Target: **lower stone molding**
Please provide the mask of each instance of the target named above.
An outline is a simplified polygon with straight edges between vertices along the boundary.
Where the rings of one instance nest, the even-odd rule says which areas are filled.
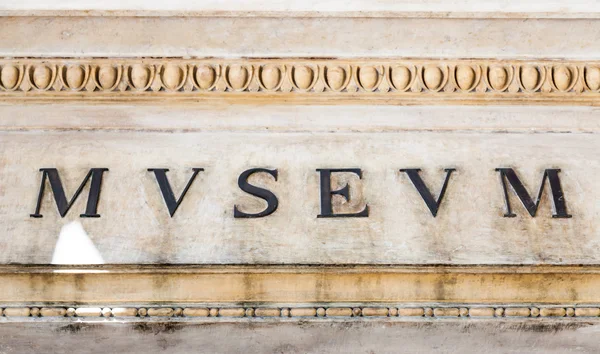
[[[430,306],[421,307],[389,306],[365,306],[357,307],[338,305],[334,307],[311,307],[305,306],[291,307],[220,307],[207,305],[190,307],[159,307],[153,306],[137,307],[2,307],[2,316],[8,320],[41,319],[68,320],[108,319],[133,320],[150,320],[154,319],[185,320],[193,319],[214,321],[219,319],[252,318],[261,319],[292,318],[297,320],[343,318],[397,318],[402,319],[461,318],[465,319],[488,318],[498,319],[507,318],[570,318],[579,317],[600,319],[600,305],[581,307],[576,307],[572,305],[554,306],[531,306],[517,305],[492,307],[484,305],[454,306],[450,307]]]
[[[336,304],[340,303],[367,304],[475,304],[573,304],[600,304],[600,266],[516,266],[500,265],[478,266],[425,265],[333,266],[277,265],[244,266],[230,265],[111,265],[89,266],[0,266],[0,281],[4,290],[0,293],[0,304],[28,305],[77,304],[81,306],[91,304],[153,304],[158,305],[183,304]]]
[[[395,317],[427,318],[436,317],[600,317],[600,266],[519,266],[497,265],[475,266],[425,265],[335,266],[279,265],[244,266],[238,265],[110,265],[88,266],[34,266],[14,265],[0,267],[0,304],[5,318],[18,317],[131,317],[142,318],[165,317],[183,318],[254,317],[258,318]]]

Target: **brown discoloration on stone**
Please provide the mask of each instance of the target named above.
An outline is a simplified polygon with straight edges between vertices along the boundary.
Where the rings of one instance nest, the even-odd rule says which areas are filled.
[[[177,331],[182,329],[183,327],[181,324],[165,322],[152,323],[148,322],[149,323],[139,323],[133,324],[129,327],[133,330],[139,332],[146,334],[153,334],[155,335],[163,333],[174,333]]]
[[[80,332],[81,330],[90,328],[91,326],[81,323],[71,323],[71,324],[59,326],[56,330],[58,332],[65,332],[71,334],[76,334]]]
[[[396,341],[404,342],[402,349],[414,352],[429,352],[452,347],[452,352],[479,353],[484,345],[488,353],[499,354],[511,351],[516,353],[557,354],[576,347],[579,353],[597,353],[597,342],[591,334],[599,325],[592,322],[578,321],[551,320],[547,322],[531,319],[521,322],[480,320],[468,323],[461,319],[426,322],[399,321],[387,319],[382,320],[359,322],[328,321],[319,323],[306,321],[301,325],[283,322],[273,323],[233,323],[225,322],[213,323],[175,324],[163,322],[150,322],[139,324],[117,323],[108,324],[94,323],[78,323],[67,326],[50,323],[41,324],[27,323],[0,323],[0,333],[3,337],[10,336],[11,340],[0,342],[0,350],[11,350],[21,353],[39,353],[41,347],[45,352],[60,353],[72,352],[72,347],[83,348],[91,353],[102,352],[124,352],[152,354],[162,352],[166,346],[174,354],[196,352],[200,347],[204,351],[214,353],[276,353],[287,348],[287,353],[317,353],[341,351],[345,353],[386,352],[397,351]],[[51,341],[52,347],[44,346]]]
[[[80,282],[77,303],[83,307],[87,304],[135,302],[142,303],[242,303],[267,304],[271,303],[360,302],[382,301],[393,302],[412,302],[416,301],[468,303],[539,303],[595,303],[600,302],[596,289],[600,284],[600,271],[594,267],[516,267],[498,266],[474,267],[428,266],[424,267],[364,266],[343,267],[277,266],[151,267],[130,267],[100,266],[76,275]],[[51,268],[29,268],[29,272],[12,271],[6,267],[0,273],[0,279],[5,286],[0,298],[2,303],[31,302],[50,303],[55,302],[72,303],[72,295],[76,288],[73,281],[75,275],[68,272],[54,273]],[[37,284],[49,279],[41,293]],[[552,291],[542,284],[552,283]],[[97,272],[98,269],[107,269],[108,273]],[[573,299],[573,287],[577,297]]]
[[[0,254],[1,262],[49,262],[62,222],[80,220],[107,263],[303,264],[414,264],[433,263],[464,264],[500,264],[593,262],[596,255],[581,246],[595,243],[592,200],[593,170],[577,168],[593,157],[593,149],[578,150],[578,145],[595,146],[594,134],[533,134],[527,134],[523,125],[505,123],[515,131],[502,135],[489,130],[503,127],[499,117],[507,115],[490,109],[481,115],[494,122],[481,132],[479,111],[458,110],[468,116],[459,127],[446,122],[457,117],[442,111],[416,110],[413,114],[393,109],[382,111],[376,127],[369,127],[364,118],[373,112],[340,108],[349,121],[320,122],[318,116],[343,114],[332,109],[322,113],[304,108],[298,115],[310,117],[304,121],[287,113],[284,124],[278,121],[275,134],[264,131],[269,124],[282,109],[249,110],[245,121],[239,111],[235,118],[208,109],[210,117],[194,120],[193,108],[155,111],[148,105],[142,114],[152,116],[145,123],[111,124],[110,131],[101,131],[102,116],[93,116],[94,128],[81,132],[60,130],[73,126],[54,112],[55,130],[37,129],[35,119],[21,125],[26,131],[14,131],[5,123],[0,139],[6,167],[0,177],[2,184],[11,185],[0,202],[6,232],[20,234],[19,238],[7,240],[7,252]],[[109,167],[99,203],[101,219],[89,220],[77,216],[85,207],[85,193],[78,198],[65,220],[58,215],[48,187],[42,205],[43,218],[21,220],[24,213],[31,213],[39,183],[39,150],[56,144],[54,151],[82,150],[77,156],[62,154],[44,155],[49,165],[58,166],[67,192],[77,188],[92,162]],[[529,216],[511,196],[517,218],[503,218],[504,201],[495,167],[512,164],[532,194],[540,185],[545,156],[537,147],[555,143],[563,153],[552,163],[562,168],[561,178],[569,209],[576,219],[558,220],[553,217],[546,192],[536,218]],[[367,203],[373,208],[369,218],[319,219],[319,187],[317,167],[361,167],[363,178],[343,173],[333,179],[336,188],[345,185],[335,179],[346,178],[352,195],[346,206],[356,202],[356,211]],[[279,169],[279,181],[257,173],[255,182],[271,189],[281,202],[277,211],[268,217],[241,221],[231,216],[235,204],[257,211],[264,207],[263,201],[240,191],[236,181],[240,172],[256,165]],[[456,167],[437,217],[433,218],[412,184],[398,169],[413,166],[422,167],[424,180],[436,196],[439,191],[444,167]],[[203,168],[173,218],[169,216],[154,177],[144,169],[157,165],[169,167],[168,177],[177,196],[189,178],[191,165]],[[429,116],[443,115],[444,128],[429,123],[426,129],[414,122]],[[582,123],[564,111],[532,111],[540,119],[559,112],[576,124]],[[91,109],[61,109],[65,117],[87,116]],[[170,128],[160,117],[178,120],[178,129]],[[47,112],[26,111],[42,122]],[[163,280],[155,277],[155,288],[166,286]],[[20,115],[17,110],[0,109],[7,114]],[[82,290],[75,276],[71,288]],[[591,122],[584,131],[599,131]],[[122,203],[123,194],[128,196],[128,203]],[[345,208],[340,200],[338,212]],[[413,121],[403,125],[396,121]],[[499,157],[496,151],[507,151]],[[401,162],[392,156],[403,156]],[[44,111],[56,109],[43,106]],[[135,110],[127,113],[137,117]],[[22,196],[29,195],[27,204]],[[440,299],[444,290],[440,284]]]

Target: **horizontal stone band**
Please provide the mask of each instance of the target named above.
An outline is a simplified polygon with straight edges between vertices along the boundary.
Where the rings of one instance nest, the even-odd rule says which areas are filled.
[[[0,59],[0,100],[24,99],[45,101],[60,100],[116,102],[155,99],[198,101],[225,100],[229,103],[255,101],[264,103],[333,104],[339,103],[416,104],[530,104],[535,103],[596,105],[600,96],[600,63],[568,61],[452,60],[367,59],[363,60],[311,59],[252,59],[240,60],[218,59],[49,59]]]
[[[380,318],[384,317],[397,318],[494,318],[498,319],[518,317],[543,318],[547,317],[558,318],[571,318],[575,317],[596,318],[600,317],[600,307],[571,307],[559,306],[543,307],[519,305],[495,307],[478,306],[442,307],[384,307],[375,305],[374,307],[355,307],[338,305],[334,307],[218,307],[208,305],[204,306],[184,307],[45,307],[6,307],[2,309],[2,316],[9,319],[36,318],[83,318],[87,319],[98,318],[148,319],[155,318],[191,319],[240,318],[290,318],[307,319],[314,318],[318,319],[331,318]]]
[[[0,283],[4,285],[0,297],[0,303],[12,306],[43,306],[75,303],[79,305],[118,304],[123,307],[127,304],[191,304],[206,303],[239,305],[252,304],[333,304],[346,303],[359,305],[371,303],[392,304],[489,304],[495,306],[506,304],[569,304],[573,307],[600,303],[600,267],[591,266],[355,266],[168,266],[103,265],[80,267],[42,266],[4,266],[0,268]]]

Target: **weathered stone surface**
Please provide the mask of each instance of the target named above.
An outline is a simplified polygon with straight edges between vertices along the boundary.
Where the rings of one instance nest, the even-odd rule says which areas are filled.
[[[401,316],[410,316],[421,317],[424,315],[424,311],[423,308],[401,308],[399,309],[398,310],[398,315]]]
[[[357,18],[332,16],[325,20],[319,17],[286,16],[284,25],[281,18],[269,16],[221,17],[191,16],[183,21],[177,17],[126,16],[122,17],[105,16],[99,17],[73,16],[60,16],[48,22],[48,17],[0,17],[0,54],[4,57],[34,56],[42,52],[47,56],[68,57],[77,56],[150,57],[355,57],[419,57],[508,58],[537,56],[541,58],[597,58],[600,51],[600,44],[595,40],[600,34],[596,20],[583,18],[563,21],[546,18],[506,18],[501,20],[493,18],[452,18],[439,19],[410,16],[397,17],[379,16],[367,18],[363,15]],[[277,40],[272,36],[277,32]]]
[[[245,314],[245,310],[242,308],[223,308],[219,310],[219,316],[224,317],[243,317]]]
[[[42,317],[64,317],[68,311],[64,308],[60,308],[56,307],[58,308],[41,308],[40,313]]]
[[[468,311],[469,316],[474,317],[490,317],[494,316],[495,312],[493,308],[473,308]]]
[[[183,310],[183,315],[187,317],[208,317],[210,312],[209,313],[209,309],[205,308],[187,308]]]
[[[434,315],[437,317],[447,317],[445,316],[451,317],[455,317],[459,316],[460,313],[458,308],[437,308],[435,309],[434,310]]]
[[[528,308],[523,308],[507,307],[504,312],[505,316],[510,317],[527,317],[531,315],[531,310]]]
[[[295,308],[290,311],[291,316],[296,317],[302,317],[304,316],[309,317],[313,317],[317,315],[316,309],[312,308]]]
[[[540,308],[540,316],[547,317],[563,317],[567,314],[565,308]]]
[[[135,308],[112,308],[111,311],[114,317],[133,317],[137,315],[137,309]]]
[[[173,308],[149,308],[147,313],[149,317],[150,316],[168,317],[172,316],[174,312]]]
[[[11,2],[0,6],[0,73],[0,307],[0,352],[141,352],[348,353],[445,352],[528,353],[598,352],[597,333],[600,280],[599,185],[598,111],[594,107],[600,93],[598,5],[547,1],[543,10],[519,0],[493,1],[475,7],[472,0],[380,3],[366,0],[350,0],[340,12],[316,1],[242,5],[225,13],[221,4],[155,4],[151,1],[127,11],[128,0],[111,9],[109,0],[91,9],[79,1],[79,12],[62,12],[61,4],[49,4],[42,13],[25,0],[19,12]],[[47,185],[39,213],[34,211],[42,168],[58,168],[69,199],[90,167],[106,167],[97,218],[82,218],[88,186],[64,218],[59,217]],[[535,217],[529,215],[509,190],[514,218],[507,218],[498,167],[514,168],[534,199],[545,168],[558,169],[570,219],[554,218],[547,185]],[[334,211],[351,213],[369,209],[369,218],[321,218],[319,168],[362,168],[362,176],[334,175],[332,190],[350,184],[349,200],[333,197]],[[278,169],[278,175],[255,174],[249,182],[274,192],[280,202],[275,214],[259,219],[234,219],[234,205],[246,212],[259,212],[266,203],[239,190],[237,176],[250,167]],[[173,218],[168,213],[150,167],[165,168],[177,197],[195,167],[203,168]],[[439,192],[445,167],[455,169],[435,219],[401,168],[418,168],[434,198]],[[107,264],[78,266],[47,266],[49,262],[64,264]],[[240,12],[259,5],[262,13]]]
[[[389,312],[388,308],[366,308],[362,309],[362,315],[367,317],[372,316],[388,316]]]
[[[11,317],[26,317],[30,316],[30,310],[29,308],[15,307],[8,307],[10,308],[5,308],[3,312],[4,316]]]
[[[328,308],[326,311],[326,315],[327,317],[344,316],[348,317],[352,315],[352,308],[343,308],[339,307],[341,308]]]
[[[258,308],[254,310],[254,316],[259,317],[279,317],[281,313],[281,310],[277,308]]]
[[[394,320],[357,321],[343,322],[338,321],[293,323],[286,322],[272,323],[240,323],[182,324],[161,322],[100,324],[96,323],[0,323],[0,350],[7,352],[30,353],[48,352],[57,353],[72,353],[74,347],[81,353],[119,352],[153,354],[168,351],[175,354],[195,352],[199,350],[215,353],[397,353],[399,349],[416,353],[480,353],[482,347],[490,354],[510,353],[529,354],[533,353],[556,354],[572,351],[579,353],[597,353],[597,338],[593,335],[600,325],[585,321],[568,321],[548,319],[543,322],[533,319],[518,322],[508,321],[479,320],[467,323],[463,320],[450,320],[427,322],[405,322]]]
[[[445,128],[443,109],[404,110],[401,106],[371,111],[369,120],[379,122],[368,127],[359,123],[368,109],[345,110],[345,120],[325,124],[337,133],[308,133],[303,130],[312,128],[311,118],[303,123],[275,124],[273,133],[251,128],[233,129],[235,121],[216,123],[198,118],[190,132],[152,132],[152,119],[143,123],[143,131],[87,131],[55,131],[73,116],[62,117],[55,128],[38,133],[24,120],[27,131],[4,130],[0,142],[2,158],[0,182],[7,187],[0,198],[0,227],[5,234],[16,236],[3,238],[0,262],[49,263],[62,225],[79,220],[107,263],[426,263],[487,264],[596,263],[600,254],[593,251],[600,240],[594,221],[600,195],[595,161],[597,140],[595,122],[586,123],[589,134],[562,132],[531,134],[523,132],[503,109],[451,108],[470,119],[451,133],[407,129],[396,124],[398,112],[406,124],[417,116],[442,117],[437,126]],[[101,218],[81,219],[88,193],[83,192],[65,218],[59,217],[48,186],[39,219],[29,217],[35,208],[42,167],[57,167],[69,198],[91,167],[107,167],[98,208]],[[561,182],[571,219],[553,219],[547,186],[535,218],[530,217],[512,192],[509,197],[517,218],[505,218],[504,198],[497,167],[513,167],[534,199],[545,168],[560,168]],[[319,178],[317,167],[357,167],[363,170],[363,179],[345,173],[333,178],[333,188],[350,182],[351,203],[334,198],[334,208],[339,212],[356,212],[369,204],[369,218],[320,219]],[[280,174],[277,181],[266,175],[254,175],[250,181],[273,191],[279,200],[279,209],[270,216],[257,219],[234,219],[233,206],[254,213],[264,209],[264,202],[241,191],[236,184],[240,172],[253,167],[277,168]],[[170,168],[168,176],[177,196],[189,178],[192,166],[203,168],[174,216],[170,217],[153,174],[146,170],[150,167]],[[421,176],[436,197],[447,167],[456,168],[435,219],[407,177],[399,168],[422,167]],[[527,110],[539,122],[552,122],[553,109]],[[269,109],[270,115],[285,114],[294,107],[282,106]],[[574,120],[577,113],[556,109],[565,120]],[[508,132],[488,131],[479,124],[493,125]],[[255,115],[246,115],[245,122],[264,119]],[[318,110],[309,108],[315,118],[322,117]],[[316,131],[325,129],[324,123],[315,123]],[[132,107],[127,116],[142,114]],[[219,126],[231,129],[226,131],[212,131]],[[128,127],[123,120],[115,125]],[[388,121],[392,128],[382,129]],[[199,132],[205,125],[209,131]]]

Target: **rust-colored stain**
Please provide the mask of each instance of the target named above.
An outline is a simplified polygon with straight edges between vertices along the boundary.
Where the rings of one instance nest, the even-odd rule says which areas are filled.
[[[0,281],[4,284],[0,299],[3,303],[24,302],[71,302],[75,300],[79,303],[128,303],[145,302],[158,303],[179,302],[183,303],[204,302],[229,303],[258,302],[265,303],[372,302],[519,303],[599,303],[600,273],[598,266],[548,266],[538,267],[516,266],[347,266],[123,266],[103,266],[74,269],[67,267],[5,267],[0,271]]]

